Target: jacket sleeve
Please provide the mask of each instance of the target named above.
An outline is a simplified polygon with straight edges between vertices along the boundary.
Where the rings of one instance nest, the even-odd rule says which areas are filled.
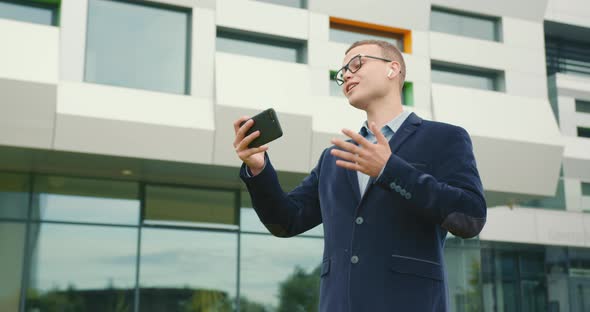
[[[279,237],[289,237],[297,235],[306,231],[322,223],[321,212],[319,200],[318,188],[319,174],[321,161],[323,158],[324,152],[318,164],[307,177],[303,180],[299,186],[289,193],[285,193],[279,183],[276,172],[273,167],[268,157],[265,153],[265,158],[266,164],[263,170],[257,175],[251,178],[247,173],[245,164],[243,164],[240,170],[240,177],[245,183],[251,197],[254,208],[259,218],[272,235]]]
[[[483,228],[486,220],[486,205],[481,182],[473,153],[471,140],[467,132],[459,127],[454,127],[446,137],[444,150],[434,156],[437,161],[433,162],[433,175],[427,174],[417,169],[401,158],[392,154],[386,165],[382,175],[375,182],[408,202],[404,207],[411,209],[431,222],[439,225],[455,235],[464,238],[470,238],[479,234]]]

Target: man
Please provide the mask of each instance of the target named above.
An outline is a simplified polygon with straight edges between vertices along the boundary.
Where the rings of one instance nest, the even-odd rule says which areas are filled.
[[[295,236],[323,223],[325,245],[321,270],[320,311],[447,311],[446,284],[443,257],[444,242],[448,232],[464,238],[475,237],[485,224],[486,206],[469,136],[462,128],[447,124],[423,120],[415,114],[403,110],[400,97],[405,75],[405,66],[402,55],[396,47],[386,42],[369,40],[355,43],[346,52],[343,64],[337,78],[351,105],[366,112],[368,118],[359,134],[347,129],[342,131],[350,140],[332,139],[332,146],[324,150],[317,165],[295,190],[283,193],[267,152],[268,147],[246,148],[259,132],[244,137],[244,133],[252,126],[252,119],[240,128],[239,123],[249,118],[244,116],[234,123],[236,152],[243,163],[240,173],[251,195],[253,205],[260,219],[271,233],[280,237]]]

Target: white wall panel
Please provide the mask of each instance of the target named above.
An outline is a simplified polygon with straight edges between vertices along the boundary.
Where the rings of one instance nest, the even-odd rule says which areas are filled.
[[[0,78],[21,80],[44,83],[57,83],[58,79],[58,60],[59,30],[57,27],[41,25],[10,20],[0,19],[0,38],[2,38],[2,46],[0,49]]]
[[[308,37],[308,28],[309,24],[308,19],[309,14],[307,10],[255,1],[235,0],[218,0],[216,10],[216,22],[218,26],[238,29],[246,31],[264,33],[284,37],[306,40]]]
[[[547,85],[547,79],[545,75],[540,75],[536,73],[527,73],[509,70],[505,72],[505,90],[507,94],[525,97],[537,98],[546,100],[548,98]]]
[[[555,193],[563,149],[563,143],[555,120],[547,100],[513,96],[501,93],[436,84],[432,84],[433,112],[436,120],[446,122],[464,127],[472,137],[479,170],[486,190],[513,193],[551,195]]]
[[[80,82],[84,80],[84,69],[87,27],[88,5],[88,0],[62,0],[60,6],[60,17],[59,60],[60,80],[66,80]]]
[[[586,0],[549,0],[548,3],[545,14],[545,19],[562,23],[579,25],[578,26],[590,28],[590,2]]]
[[[512,209],[505,207],[497,207],[488,210],[488,215],[487,222],[480,236],[481,240],[499,241],[551,245],[580,247],[587,246],[590,241],[590,231],[588,231],[590,223],[587,215],[580,212],[556,211],[542,209],[524,208],[518,206]]]
[[[260,110],[273,107],[278,111],[289,113],[310,115],[316,105],[310,99],[312,89],[310,81],[310,71],[308,65],[252,57],[219,52],[216,52],[216,103],[222,105]],[[327,71],[325,79],[329,78]]]
[[[213,98],[214,94],[214,79],[215,69],[214,65],[215,53],[216,27],[215,22],[215,12],[212,10],[193,8],[192,38],[191,49],[192,53],[191,62],[191,94],[198,97]]]
[[[159,125],[214,130],[212,100],[179,95],[93,84],[85,83],[63,82],[58,85],[58,94],[57,113],[105,119],[127,121]]]
[[[590,138],[583,138],[572,136],[564,136],[563,139],[565,143],[564,158],[564,175],[567,177],[583,179],[583,180],[590,181]]]

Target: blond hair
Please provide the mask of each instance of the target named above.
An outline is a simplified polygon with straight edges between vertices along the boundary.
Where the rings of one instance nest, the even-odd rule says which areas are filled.
[[[354,43],[346,50],[345,55],[354,48],[363,45],[376,45],[380,47],[382,52],[382,57],[398,62],[400,65],[399,82],[400,86],[400,93],[403,88],[405,80],[406,72],[406,68],[402,53],[400,51],[396,46],[386,41],[380,40],[362,40]]]

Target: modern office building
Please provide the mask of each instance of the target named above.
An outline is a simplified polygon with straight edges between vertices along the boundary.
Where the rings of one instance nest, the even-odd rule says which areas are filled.
[[[404,52],[408,74],[402,97],[406,108],[425,118],[460,125],[470,132],[489,207],[487,224],[478,239],[462,240],[449,235],[445,249],[451,311],[511,312],[516,311],[590,311],[590,65],[590,2],[583,0],[474,1],[470,0],[376,0],[354,1],[311,0],[0,0],[0,281],[0,311],[316,311],[323,243],[321,226],[290,240],[272,237],[260,223],[238,176],[239,161],[233,150],[233,121],[273,106],[281,121],[285,136],[270,145],[270,154],[286,191],[296,186],[343,127],[359,129],[365,117],[349,105],[332,78],[350,44],[362,38],[379,38],[393,42]]]

